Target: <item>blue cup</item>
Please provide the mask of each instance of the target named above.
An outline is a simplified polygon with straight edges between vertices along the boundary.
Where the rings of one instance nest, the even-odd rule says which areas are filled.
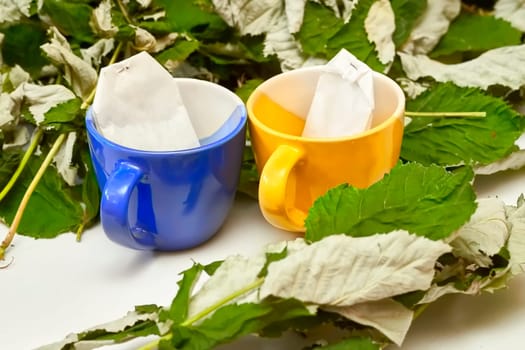
[[[122,146],[106,139],[98,132],[90,108],[86,115],[86,125],[90,152],[98,183],[102,193],[100,212],[101,224],[105,233],[112,241],[127,247],[144,250],[179,250],[194,247],[210,239],[223,225],[233,204],[240,173],[243,151],[245,144],[246,110],[242,100],[229,90],[217,84],[197,79],[175,78],[201,145],[195,148],[173,151],[143,151]]]

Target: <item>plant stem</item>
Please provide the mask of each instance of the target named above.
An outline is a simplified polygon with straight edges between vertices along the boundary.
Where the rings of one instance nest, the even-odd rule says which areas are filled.
[[[21,220],[26,207],[31,196],[43,175],[46,169],[58,151],[65,139],[66,135],[65,133],[58,136],[49,152],[26,190],[17,210],[8,233],[0,246],[0,260],[3,260],[7,249],[11,243],[15,235]]]
[[[5,197],[12,188],[25,167],[29,159],[38,145],[43,134],[43,130],[41,128],[37,128],[37,130],[29,146],[25,152],[22,159],[14,173],[4,188],[0,193],[0,202]]]
[[[417,112],[405,111],[405,115],[411,117],[458,117],[477,118],[481,118],[486,117],[486,112]]]
[[[217,309],[240,296],[261,286],[264,281],[263,276],[253,282],[238,290],[229,295],[212,305],[198,313],[192,317],[187,319],[179,325],[186,327],[198,321]],[[157,348],[160,341],[165,340],[169,340],[173,337],[171,333],[167,333],[161,337],[139,348],[138,350],[151,350]]]
[[[84,230],[85,224],[83,223],[81,224],[80,224],[76,232],[76,241],[79,242],[81,241],[82,234]]]
[[[413,316],[413,320],[414,320],[419,317],[422,313],[424,311],[425,311],[430,304],[431,303],[425,303],[427,304],[422,304],[417,307],[414,312]]]

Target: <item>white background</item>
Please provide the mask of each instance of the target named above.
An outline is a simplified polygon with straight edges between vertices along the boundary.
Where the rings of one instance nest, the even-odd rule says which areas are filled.
[[[176,292],[178,273],[191,265],[194,260],[205,264],[235,253],[246,255],[261,250],[265,243],[294,238],[293,234],[275,229],[264,221],[255,201],[241,197],[237,202],[224,228],[210,241],[198,248],[183,252],[163,253],[136,251],[119,246],[109,241],[98,226],[85,232],[81,243],[76,243],[74,234],[66,234],[52,240],[38,240],[17,236],[7,258],[15,257],[12,265],[0,272],[0,350],[27,350],[60,340],[71,332],[76,332],[121,317],[135,305],[155,303],[168,306]],[[509,289],[479,296],[446,296],[430,306],[414,323],[401,350],[433,350],[454,349],[471,350],[494,349],[525,349],[525,275],[514,278]],[[525,191],[525,169],[488,176],[477,176],[476,185],[479,196],[499,196],[509,204],[514,204],[519,194]],[[264,340],[248,337],[221,349],[298,349],[300,341],[292,336],[276,340]],[[112,349],[132,349],[146,341],[140,340],[130,344],[108,347]],[[0,239],[7,232],[7,228],[0,226]]]

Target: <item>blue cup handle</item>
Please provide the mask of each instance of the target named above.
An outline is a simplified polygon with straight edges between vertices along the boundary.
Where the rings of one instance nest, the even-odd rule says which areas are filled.
[[[154,238],[152,234],[147,232],[142,231],[139,238],[129,224],[128,215],[130,198],[133,191],[145,173],[137,165],[127,162],[120,162],[117,167],[107,180],[102,193],[100,213],[101,223],[106,234],[111,240],[128,247],[136,249],[149,250],[154,249]]]

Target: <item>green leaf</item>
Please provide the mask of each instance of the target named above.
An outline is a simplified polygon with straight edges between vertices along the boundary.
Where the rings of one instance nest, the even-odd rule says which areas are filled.
[[[266,56],[264,53],[264,44],[265,36],[261,34],[256,36],[250,35],[246,35],[241,37],[239,42],[239,46],[242,47],[245,57],[255,62],[262,63],[275,62],[277,61],[275,56]],[[262,64],[260,67],[264,67]],[[276,74],[277,72],[273,73]]]
[[[437,164],[445,166],[463,164],[487,164],[502,158],[516,150],[515,141],[523,132],[525,124],[525,119],[515,111],[501,99],[486,94],[479,89],[471,88],[461,88],[449,83],[439,84],[412,100],[407,101],[407,110],[414,111],[434,112],[443,111],[453,112],[484,111],[488,114],[485,118],[414,118],[405,128],[401,154],[402,158],[409,161],[415,161],[425,164]]]
[[[238,191],[247,195],[252,198],[257,199],[258,195],[258,190],[259,174],[256,166],[253,152],[251,146],[245,146],[243,153],[243,158],[241,166],[241,170],[239,183],[237,189]]]
[[[95,41],[95,37],[89,23],[93,9],[89,4],[81,2],[72,1],[50,0],[44,0],[42,8],[42,11],[48,15],[53,23],[64,35],[72,37],[78,41],[92,43]]]
[[[260,85],[263,81],[262,79],[252,79],[245,81],[242,85],[235,90],[235,93],[246,103],[249,97],[255,89],[256,87]]]
[[[260,272],[259,272],[257,276],[258,278],[263,277],[265,277],[268,273],[268,268],[271,263],[277,261],[284,259],[287,255],[288,254],[287,247],[285,247],[279,252],[266,252],[265,254],[266,260],[264,265]]]
[[[89,150],[85,144],[81,151],[81,160],[86,170],[81,188],[81,198],[83,205],[83,220],[84,226],[89,226],[98,216],[101,196],[94,170],[89,154]]]
[[[222,260],[217,260],[219,261],[215,261],[203,266],[203,270],[210,276],[213,276],[216,270],[221,266],[224,261]]]
[[[172,334],[171,344],[177,349],[182,350],[210,349],[219,344],[230,341],[238,337],[252,333],[264,327],[261,320],[265,316],[271,313],[272,309],[271,306],[263,304],[248,303],[244,304],[233,304],[227,305],[219,309],[210,317],[206,319],[198,326],[188,326],[174,325],[171,330]]]
[[[82,101],[78,97],[70,100],[63,102],[49,109],[44,115],[44,120],[41,125],[50,125],[58,123],[65,123],[74,121],[77,117],[81,116],[80,114]]]
[[[142,305],[136,305],[134,309],[138,314],[145,314],[156,313],[163,309],[162,308],[155,304],[146,304]]]
[[[450,25],[448,30],[431,53],[430,56],[434,58],[459,52],[471,52],[478,53],[503,46],[520,45],[522,33],[518,30],[512,27],[509,22],[491,16],[475,14],[463,11]]]
[[[208,318],[198,325],[190,326],[174,325],[172,328],[172,335],[171,343],[176,349],[183,350],[199,350],[210,349],[220,344],[232,341],[242,336],[253,333],[257,333],[275,322],[281,322],[287,319],[293,319],[299,317],[311,315],[302,303],[292,299],[286,300],[279,299],[275,300],[265,300],[260,303],[230,304],[220,308]]]
[[[372,69],[378,71],[382,71],[385,67],[379,60],[377,56],[374,44],[368,41],[368,37],[364,26],[364,22],[367,16],[371,6],[376,1],[372,0],[360,0],[352,11],[351,19],[333,36],[326,42],[327,53],[329,57],[335,56],[343,47],[359,59],[364,62]]]
[[[122,13],[118,8],[118,6],[114,6],[111,10],[111,19],[112,24],[116,26],[118,30],[117,34],[115,35],[115,39],[123,41],[133,41],[135,37],[135,28],[131,27]],[[146,29],[148,28],[143,28]]]
[[[46,170],[43,176],[32,195],[25,210],[17,233],[36,238],[51,238],[55,237],[61,233],[73,231],[83,220],[83,210],[81,204],[72,197],[71,190],[64,182],[54,167],[50,166]],[[32,156],[17,182],[17,186],[14,187],[4,199],[0,208],[0,216],[7,224],[11,225],[14,216],[22,198],[27,188],[34,177],[42,161],[42,157]]]
[[[351,338],[345,339],[335,344],[330,344],[325,346],[317,347],[316,346],[315,350],[319,349],[326,350],[379,350],[382,348],[374,342],[369,338],[361,337],[353,337]]]
[[[475,194],[471,184],[473,173],[467,166],[450,173],[441,167],[433,165],[426,167],[416,163],[398,165],[379,182],[365,189],[360,189],[347,185],[341,185],[332,189],[315,201],[306,219],[306,240],[317,241],[328,235],[343,233],[356,237],[389,232],[400,229],[435,240],[445,238],[467,221],[476,209]]]
[[[74,131],[74,130],[78,129],[83,122],[84,115],[81,110],[81,106],[82,102],[80,98],[74,98],[63,102],[62,102],[55,106],[50,108],[47,112],[44,113],[44,118],[42,122],[38,123],[28,107],[29,106],[24,106],[21,110],[22,117],[27,121],[33,124],[45,126],[47,130],[52,130],[60,132]]]
[[[288,330],[304,331],[327,322],[329,319],[327,315],[320,316],[308,310],[302,302],[294,299],[289,299],[267,298],[262,303],[264,304],[269,303],[272,305],[273,309],[272,313],[267,316],[265,316],[263,320],[266,325],[260,330],[255,333],[264,337],[278,337]]]
[[[230,29],[220,16],[215,12],[213,4],[210,0],[158,0],[157,3],[161,5],[166,12],[166,19],[172,32],[189,32],[201,39],[225,39],[220,35],[225,31]]]
[[[391,0],[391,5],[395,15],[395,30],[393,38],[396,48],[398,48],[402,46],[408,38],[414,26],[427,8],[427,0]]]
[[[25,70],[34,76],[38,74],[43,66],[49,63],[39,47],[47,41],[46,32],[42,25],[34,22],[27,22],[13,25],[3,30],[5,36],[1,46],[1,55],[5,64],[10,66],[19,65]]]
[[[161,64],[165,64],[168,60],[175,61],[183,61],[187,59],[189,55],[196,51],[199,47],[200,43],[196,40],[177,40],[174,45],[162,51],[156,57]]]
[[[187,318],[188,314],[189,305],[189,301],[193,287],[201,273],[204,267],[200,264],[195,263],[192,267],[182,272],[182,276],[181,280],[177,283],[179,288],[177,293],[171,304],[169,311],[169,318],[177,324],[181,323]]]
[[[322,54],[323,56],[327,54],[327,41],[339,31],[343,26],[343,21],[334,14],[333,10],[320,4],[309,1],[305,4],[305,9],[302,26],[299,31],[295,36],[300,43],[303,51],[305,54],[315,56]]]
[[[117,343],[122,342],[139,337],[142,337],[152,335],[160,335],[157,323],[152,320],[139,320],[134,325],[127,327],[123,330],[112,331],[104,329],[97,329],[78,334],[78,341],[88,342],[89,341],[113,340]]]
[[[19,163],[22,157],[23,152],[18,149],[9,149],[0,151],[0,192],[10,179],[13,174],[18,166]],[[0,150],[1,148],[1,142],[0,144]]]

